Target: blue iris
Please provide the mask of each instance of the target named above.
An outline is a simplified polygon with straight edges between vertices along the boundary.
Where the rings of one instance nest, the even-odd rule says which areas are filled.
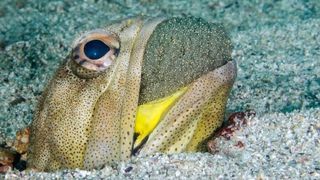
[[[84,52],[87,57],[94,60],[98,59],[104,56],[110,49],[106,44],[99,40],[92,40],[85,44],[84,48]]]

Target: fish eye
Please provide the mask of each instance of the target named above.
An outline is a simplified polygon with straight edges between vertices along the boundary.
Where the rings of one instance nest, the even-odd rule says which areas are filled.
[[[105,70],[114,63],[117,56],[120,48],[120,44],[118,36],[110,32],[102,30],[95,30],[87,33],[82,36],[77,40],[75,42],[72,54],[71,60],[72,60],[81,66],[86,69],[95,71],[100,72]]]
[[[84,45],[84,54],[89,58],[93,60],[95,60],[99,59],[105,55],[110,49],[106,44],[99,40],[92,40],[88,42]]]

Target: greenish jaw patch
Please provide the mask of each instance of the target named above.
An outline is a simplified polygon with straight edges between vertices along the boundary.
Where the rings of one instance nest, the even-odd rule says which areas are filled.
[[[143,104],[157,99],[165,97],[175,92],[180,88],[185,86],[201,76],[223,65],[232,60],[231,55],[232,45],[222,25],[205,22],[203,19],[190,17],[191,18],[172,18],[164,21],[159,24],[154,31],[148,41],[143,59],[139,104]]]

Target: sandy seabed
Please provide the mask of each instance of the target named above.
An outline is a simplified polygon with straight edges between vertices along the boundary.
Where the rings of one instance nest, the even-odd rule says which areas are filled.
[[[221,2],[215,0],[187,1],[174,1],[170,0],[156,1],[102,1],[96,0],[76,1],[2,0],[0,6],[0,143],[4,142],[5,138],[12,138],[17,130],[30,124],[37,99],[56,68],[68,54],[73,40],[85,31],[102,27],[111,22],[134,16],[144,15],[149,16],[179,16],[190,15],[204,18],[208,21],[223,23],[229,32],[234,45],[233,58],[238,62],[238,76],[228,103],[228,113],[252,109],[257,113],[256,117],[250,118],[247,126],[236,132],[230,140],[220,138],[216,141],[220,151],[213,155],[205,153],[166,155],[158,154],[151,157],[134,157],[130,161],[119,163],[117,167],[93,171],[69,170],[50,173],[10,172],[1,176],[9,179],[18,178],[85,179],[105,178],[114,179],[236,179],[281,179],[320,179],[320,67],[320,1],[285,0],[245,1],[229,0]],[[244,143],[243,149],[235,146],[239,140]]]

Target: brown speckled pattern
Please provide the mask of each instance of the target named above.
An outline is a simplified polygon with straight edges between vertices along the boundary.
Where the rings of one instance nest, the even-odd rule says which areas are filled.
[[[134,124],[134,116],[132,116],[133,110],[135,114],[138,99],[139,87],[128,86],[126,81],[131,53],[131,49],[135,39],[142,25],[142,21],[129,20],[117,25],[109,27],[109,30],[116,32],[121,39],[122,45],[122,50],[115,62],[107,71],[98,75],[77,66],[71,60],[61,66],[56,75],[50,83],[43,95],[43,100],[40,101],[38,110],[36,111],[35,118],[31,126],[32,131],[31,136],[31,145],[28,160],[28,167],[32,167],[40,170],[52,170],[64,168],[90,168],[95,167],[107,162],[118,160],[122,157],[119,153],[126,152],[126,158],[130,155],[132,141]],[[120,117],[123,117],[121,109],[128,109],[131,116],[123,121]],[[125,93],[133,93],[132,98],[127,100],[123,98]],[[125,125],[130,126],[132,130],[128,129],[126,133],[120,133]],[[133,101],[137,102],[134,107],[128,107],[135,104]],[[80,78],[72,73],[74,72],[81,77]],[[122,142],[128,144],[120,145]]]
[[[122,136],[121,131],[122,124],[121,117],[121,110],[129,105],[124,98],[126,91],[126,85],[128,81],[127,74],[130,67],[129,62],[133,44],[143,22],[138,22],[129,28],[122,29],[118,35],[122,43],[121,52],[116,60],[118,63],[116,70],[112,78],[113,80],[107,90],[101,95],[93,113],[92,121],[92,129],[85,154],[84,163],[84,168],[88,169],[101,166],[106,163],[111,163],[120,160],[122,147],[121,146],[122,138],[127,138]],[[134,124],[134,119],[130,119]],[[130,151],[131,146],[127,146]],[[115,29],[110,31],[116,31]],[[131,136],[129,134],[125,136]],[[137,106],[136,104],[133,108]]]
[[[34,167],[40,170],[51,170],[61,168],[68,168],[83,167],[83,162],[78,160],[83,158],[87,141],[91,128],[90,120],[94,106],[103,91],[104,91],[108,84],[109,78],[107,78],[112,71],[108,71],[104,74],[96,78],[90,79],[81,79],[74,75],[68,66],[62,66],[58,71],[56,75],[47,88],[42,100],[36,113],[35,118],[31,126],[31,145],[28,160],[28,166]]]
[[[106,163],[111,163],[115,161],[128,159],[130,157],[132,148],[136,109],[138,105],[138,101],[140,84],[141,68],[142,59],[146,43],[156,24],[160,22],[160,20],[147,23],[144,24],[142,29],[128,29],[127,32],[122,32],[123,36],[120,36],[123,46],[121,48],[121,52],[117,60],[122,62],[117,69],[125,69],[124,73],[116,73],[113,81],[107,92],[102,95],[98,102],[94,118],[92,122],[93,129],[89,141],[85,158],[85,169],[102,166]],[[136,37],[135,41],[131,40]]]
[[[142,66],[148,41],[155,28],[164,19],[158,19],[150,21],[144,21],[137,19],[128,20],[110,26],[106,29],[120,38],[120,52],[118,56],[106,71],[100,72],[89,70],[76,63],[69,57],[65,63],[61,66],[45,90],[39,103],[31,125],[30,148],[28,155],[28,168],[34,168],[41,171],[50,171],[58,169],[73,168],[89,169],[96,168],[121,160],[125,160],[130,157],[132,148],[136,113],[140,95],[141,74],[144,70]],[[201,150],[198,146],[221,124],[228,95],[236,75],[235,63],[227,59],[215,58],[217,62],[229,61],[228,63],[201,76],[188,86],[188,90],[168,112],[150,136],[145,147],[141,150],[141,154],[148,154],[156,152],[168,152],[166,153]],[[230,48],[228,41],[226,46],[222,47]],[[192,70],[186,74],[192,74]],[[230,52],[228,48],[225,52]],[[146,89],[149,86],[147,82]]]
[[[136,110],[138,106],[139,94],[140,89],[141,75],[144,51],[150,36],[153,32],[158,23],[160,23],[163,19],[157,19],[151,20],[146,22],[143,26],[139,35],[137,38],[135,46],[133,47],[133,51],[131,55],[130,66],[130,70],[129,68],[128,75],[127,90],[125,98],[126,102],[126,105],[122,112],[121,119],[122,124],[121,129],[121,133],[123,138],[120,145],[122,146],[121,151],[121,159],[127,159],[130,157],[133,144],[133,140],[134,130],[136,115]]]
[[[222,122],[225,108],[229,93],[236,76],[236,63],[232,61],[219,68],[204,75],[191,84],[188,90],[174,106],[170,110],[159,124],[155,130],[151,133],[147,142],[139,154],[143,155],[158,152],[171,153],[187,151],[188,152],[192,152],[201,150],[201,143],[212,134],[214,130],[220,126]]]

